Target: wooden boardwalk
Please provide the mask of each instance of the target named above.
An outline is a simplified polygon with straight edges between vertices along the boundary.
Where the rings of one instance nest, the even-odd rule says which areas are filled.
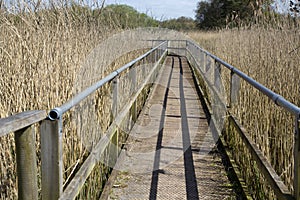
[[[185,58],[177,56],[168,56],[163,67],[153,90],[136,124],[131,132],[127,143],[120,157],[109,181],[102,195],[101,199],[135,199],[139,200],[146,199],[176,199],[180,200],[185,199],[235,199],[236,196],[228,179],[222,163],[221,155],[217,149],[208,125],[208,121],[198,96],[193,79],[191,70]]]

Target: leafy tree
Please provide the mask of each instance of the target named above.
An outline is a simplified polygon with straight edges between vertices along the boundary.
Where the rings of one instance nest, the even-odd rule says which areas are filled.
[[[298,15],[300,14],[300,0],[290,0],[290,10],[293,14],[297,16]]]
[[[222,28],[229,25],[232,26],[236,26],[243,22],[248,22],[256,18],[255,17],[260,15],[268,10],[273,0],[246,0],[248,1],[242,0],[211,0],[207,1],[200,1],[197,6],[196,13],[196,19],[197,27],[206,29],[217,28]]]
[[[123,29],[129,28],[142,27],[154,27],[159,25],[158,21],[157,21],[143,13],[140,13],[132,7],[127,5],[110,5],[105,7],[102,11],[101,15],[108,25],[113,26],[119,27]]]
[[[225,6],[223,4],[218,1],[220,0],[212,0],[214,1],[206,2],[199,2],[198,5],[196,13],[196,22],[198,27],[201,28],[206,28],[210,29],[214,27],[218,27],[225,23],[225,18],[223,10],[225,10],[221,7]]]
[[[183,17],[183,16],[176,19],[174,19],[166,20],[160,23],[160,26],[164,28],[179,30],[191,30],[195,29],[195,21],[191,18]]]

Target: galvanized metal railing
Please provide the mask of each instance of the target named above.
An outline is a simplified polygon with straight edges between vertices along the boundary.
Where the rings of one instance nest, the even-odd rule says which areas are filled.
[[[232,123],[242,139],[245,145],[249,150],[260,169],[278,198],[281,199],[300,199],[300,142],[299,138],[300,108],[287,100],[285,98],[259,83],[238,69],[200,47],[195,43],[191,41],[186,41],[186,50],[185,54],[189,59],[189,60],[205,81],[207,86],[209,87],[210,92],[214,94],[213,97],[218,99],[217,101],[221,103],[223,107],[231,107],[237,95],[234,89],[235,85],[233,82],[237,79],[233,77],[238,77],[243,80],[273,101],[274,103],[295,116],[294,131],[295,135],[294,146],[294,195],[289,191],[275,171],[249,136],[244,132],[242,128],[234,117],[230,116],[231,114],[227,112],[227,118],[230,123]],[[222,68],[230,70],[230,80],[229,91],[230,93],[228,99],[229,103],[221,97],[219,92],[220,88],[220,76]],[[210,81],[206,74],[205,70],[211,70],[215,74]],[[213,112],[218,112],[218,110],[214,110]]]
[[[162,41],[162,43],[152,49],[143,55],[135,59],[118,69],[113,72],[90,87],[76,95],[76,96],[64,104],[59,107],[57,107],[53,109],[49,112],[49,116],[48,116],[50,120],[54,120],[58,119],[66,112],[83,100],[92,93],[96,91],[99,88],[108,82],[111,81],[121,73],[127,69],[131,68],[134,64],[160,49],[160,48],[165,49],[166,49],[166,47],[167,41]],[[159,52],[160,54],[163,52]],[[157,57],[154,59],[158,59]]]
[[[119,126],[129,112],[133,119],[137,118],[136,102],[139,96],[147,84],[154,82],[158,72],[159,66],[167,52],[167,42],[164,41],[143,55],[116,70],[98,82],[78,94],[72,99],[61,106],[55,108],[50,111],[48,116],[49,120],[45,120],[42,124],[42,129],[44,129],[47,134],[43,134],[41,139],[42,157],[42,180],[42,195],[43,199],[74,199],[78,194],[81,188],[97,162],[97,160],[105,151],[112,139],[117,137]],[[78,171],[74,176],[64,191],[63,190],[63,150],[62,146],[63,124],[63,115],[76,105],[78,104],[107,83],[112,83],[113,90],[112,95],[112,111],[115,118],[113,122],[100,140],[94,147],[91,152]],[[126,71],[131,71],[131,87],[135,88],[134,92],[125,107],[121,111],[118,105],[119,85],[119,76]],[[135,64],[142,61],[145,61],[143,63],[148,64],[150,69],[148,74],[143,77],[143,82],[137,89],[136,82],[135,66]]]
[[[47,116],[45,111],[29,111],[17,114],[0,120],[0,137],[5,136],[13,131],[15,136],[18,188],[18,199],[38,199],[39,191],[42,199],[74,199],[78,194],[95,165],[98,161],[97,159],[109,148],[113,139],[118,138],[119,129],[121,124],[128,118],[134,122],[141,108],[137,106],[138,102],[143,105],[151,87],[155,80],[165,56],[167,55],[167,41],[161,41],[158,45],[110,74],[78,94],[73,98],[61,106],[51,110]],[[94,147],[89,155],[84,161],[79,170],[70,181],[63,191],[64,180],[63,179],[64,170],[63,161],[63,146],[64,124],[63,125],[64,114],[68,112],[75,106],[79,104],[106,84],[112,84],[112,110],[114,119],[103,136]],[[125,100],[126,104],[120,109],[118,94],[120,96],[119,80],[122,75],[128,73],[132,90],[130,95]],[[39,129],[41,152],[41,189],[38,188],[37,159],[35,133],[34,125],[40,123]],[[141,73],[143,77],[137,80],[137,68],[142,68]],[[134,125],[130,124],[131,128]]]
[[[35,149],[32,129],[32,125],[36,123],[41,123],[40,129],[41,139],[42,186],[41,195],[43,199],[74,199],[78,194],[95,165],[98,162],[96,158],[103,154],[111,141],[115,138],[119,131],[119,126],[126,116],[130,115],[133,120],[137,118],[138,112],[136,103],[143,90],[148,83],[153,83],[158,73],[160,64],[168,53],[176,53],[187,57],[194,69],[194,72],[200,74],[199,81],[205,85],[199,84],[210,89],[208,96],[209,101],[216,101],[224,109],[233,105],[237,95],[234,89],[236,86],[235,82],[237,77],[242,79],[272,100],[274,103],[295,116],[294,130],[295,134],[294,151],[294,194],[291,194],[262,153],[251,139],[243,130],[235,118],[228,113],[227,119],[235,128],[265,177],[279,199],[300,199],[300,145],[299,141],[300,108],[256,81],[241,71],[200,47],[194,42],[186,40],[172,40],[170,41],[158,41],[160,44],[141,56],[113,72],[98,82],[84,90],[69,101],[61,106],[55,108],[50,111],[47,119],[45,119],[45,111],[32,111],[23,113],[4,119],[0,119],[0,136],[3,136],[11,132],[15,132],[18,172],[19,198],[30,199],[37,199],[36,161],[34,149]],[[99,140],[92,150],[90,154],[64,190],[63,189],[63,175],[64,171],[63,164],[63,145],[62,140],[64,132],[63,119],[65,113],[101,88],[106,84],[112,84],[112,111],[115,118],[113,122],[106,131],[104,136]],[[119,82],[120,75],[130,71],[130,83],[135,92],[131,94],[125,105],[122,109],[118,106]],[[149,71],[143,79],[143,83],[137,86],[135,64],[142,61],[151,64]],[[221,79],[220,75],[223,68],[230,71],[230,94],[226,97],[222,96],[224,88],[220,85]],[[217,125],[224,118],[223,113],[217,113],[222,109],[212,108],[214,113],[213,120],[214,128],[220,133],[225,128]],[[22,151],[17,148],[29,148],[31,153],[28,160],[24,161],[24,156]],[[211,70],[213,72],[208,78],[206,72]],[[225,102],[227,97],[229,102]],[[28,193],[27,197],[23,196]],[[28,184],[28,180],[32,181]]]
[[[268,88],[254,80],[254,79],[250,77],[238,69],[231,65],[214,55],[203,49],[193,42],[189,41],[187,41],[187,51],[193,55],[195,55],[194,51],[199,51],[207,56],[211,57],[215,62],[220,64],[228,69],[232,72],[232,75],[236,74],[238,76],[247,82],[254,87],[267,96],[277,105],[282,107],[289,112],[299,117],[300,115],[300,108],[294,104],[290,102],[280,95],[274,92]]]

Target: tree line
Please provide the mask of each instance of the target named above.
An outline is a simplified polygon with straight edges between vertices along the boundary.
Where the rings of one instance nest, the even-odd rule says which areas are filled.
[[[273,8],[275,0],[209,0],[205,1],[203,0],[198,2],[196,12],[196,26],[201,29],[231,28],[247,24],[256,24],[261,22],[261,21],[265,22],[270,23],[271,19],[278,18],[284,14],[280,14]],[[289,15],[293,17],[299,17],[300,9],[300,0],[289,0]]]
[[[79,1],[70,1],[66,0],[66,3],[61,7],[56,4],[49,4],[49,8],[39,9],[39,4],[25,7],[27,9],[33,9],[37,12],[42,12],[46,10],[53,10],[55,13],[58,9],[62,9],[67,12],[69,17],[74,18],[75,21],[81,22],[86,19],[89,22],[96,21],[105,24],[114,28],[120,28],[124,29],[128,28],[145,27],[159,27],[179,30],[183,30],[206,29],[204,30],[227,28],[238,27],[249,24],[257,24],[263,17],[265,23],[268,19],[272,20],[281,15],[275,12],[274,8],[272,7],[275,0],[200,0],[197,5],[195,12],[195,19],[189,18],[183,16],[176,19],[171,19],[160,21],[144,13],[139,12],[131,6],[115,4],[106,6],[104,8],[104,0],[101,0],[101,4],[95,8],[79,3]],[[288,3],[290,16],[295,18],[300,16],[300,0],[289,0]],[[3,3],[7,1],[0,0],[0,13],[8,8],[7,4]],[[25,11],[18,14],[27,14]]]
[[[171,19],[160,21],[153,18],[144,13],[141,13],[132,7],[127,5],[118,5],[115,4],[107,6],[101,10],[101,16],[103,20],[110,24],[114,24],[122,28],[149,27],[157,27],[173,29],[178,30],[192,30],[196,28],[196,24],[194,19],[185,17],[183,16],[176,19]]]
[[[160,27],[178,30],[186,30],[203,29],[207,30],[212,29],[228,28],[239,27],[244,25],[261,23],[262,20],[265,23],[269,23],[276,18],[280,18],[281,14],[277,13],[273,7],[274,0],[203,0],[198,2],[195,12],[195,19],[184,17],[183,16],[176,19],[172,19],[161,21],[155,19],[143,13],[140,13],[132,7],[127,5],[110,5],[104,8],[102,14],[107,18],[121,24],[122,28],[144,27],[149,26],[156,27]],[[296,17],[299,16],[300,8],[300,0],[290,0],[289,3],[290,16]]]

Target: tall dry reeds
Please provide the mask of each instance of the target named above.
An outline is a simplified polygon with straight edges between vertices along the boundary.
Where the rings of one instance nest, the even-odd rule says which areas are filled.
[[[79,7],[75,8],[58,7],[57,5],[50,8],[44,9],[16,11],[8,10],[0,10],[0,72],[1,76],[0,83],[0,118],[24,111],[37,109],[50,111],[48,110],[64,103],[74,95],[74,87],[82,63],[89,53],[93,49],[102,41],[114,33],[120,31],[119,27],[113,24],[109,27],[97,16],[90,10]],[[0,199],[17,199],[15,161],[15,151],[13,135],[12,134],[0,138]],[[87,153],[86,149],[80,142],[76,143],[79,140],[75,133],[72,137],[72,127],[66,127],[66,136],[64,140],[64,146],[66,154],[64,158],[64,162],[66,167],[65,181],[75,167],[82,162]],[[102,180],[105,175],[101,175],[96,181],[98,185],[104,184]],[[107,170],[101,165],[98,173]],[[127,62],[127,58],[123,58],[117,65],[121,63]],[[37,135],[37,145],[39,142],[39,135]],[[70,116],[66,116],[67,121]],[[100,73],[98,79],[101,79]]]
[[[15,13],[0,12],[0,70],[2,76],[0,80],[1,91],[0,100],[0,118],[24,111],[38,109],[47,111],[66,102],[81,91],[102,78],[109,73],[145,52],[149,47],[144,45],[147,39],[160,39],[160,35],[169,35],[167,31],[142,30],[123,32],[124,24],[118,23],[118,16],[109,15],[105,17],[101,15],[101,10],[92,10],[78,5],[72,6],[56,5],[46,9],[38,9],[34,11],[19,11]],[[63,116],[63,134],[64,186],[66,186],[89,154],[92,146],[96,144],[113,120],[112,111],[112,89],[111,84],[107,84]],[[15,159],[15,151],[13,134],[0,138],[0,157],[2,161],[0,165],[0,199],[17,199]],[[78,197],[80,199],[97,199],[112,167],[99,162],[87,180]],[[128,81],[127,75],[120,75],[120,101],[124,103],[128,102]],[[39,142],[39,134],[37,134],[37,146],[38,164],[40,167]],[[172,38],[179,37],[177,33],[172,32]],[[138,63],[146,68],[143,63]],[[137,80],[143,79],[137,76]],[[149,72],[145,68],[144,72]],[[120,139],[120,143],[124,142]]]
[[[212,32],[196,33],[190,33],[191,37],[197,41],[202,46],[227,62],[238,68],[256,80],[300,107],[300,98],[299,94],[300,80],[300,60],[299,55],[300,51],[299,22],[297,19],[285,18],[281,18],[270,24],[264,23],[260,25],[254,25],[247,27]],[[293,156],[294,134],[294,116],[275,105],[272,101],[245,82],[241,80],[241,87],[239,91],[239,100],[230,111],[246,129],[250,135],[252,139],[263,153],[290,190],[293,191]],[[244,155],[236,153],[237,152],[250,153],[247,151],[242,151],[243,146],[238,142],[241,146],[235,148],[236,158],[241,163],[245,163],[241,167],[243,173],[249,175],[244,179],[249,180],[250,186],[254,196],[264,198],[274,198],[266,191],[267,186],[262,186],[264,181],[255,183],[251,182],[255,179],[257,181],[265,179],[261,175],[253,176],[249,173],[253,168]],[[228,78],[223,73],[224,85]]]

